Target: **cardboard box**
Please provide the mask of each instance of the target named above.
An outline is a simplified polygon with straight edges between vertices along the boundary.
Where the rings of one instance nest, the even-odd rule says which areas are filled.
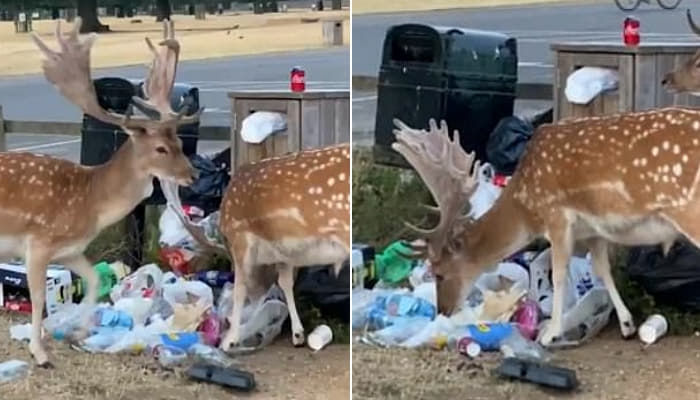
[[[58,265],[50,265],[47,271],[46,298],[46,311],[48,315],[53,314],[58,311],[63,304],[68,304],[73,302],[72,276],[71,272]],[[4,308],[8,305],[5,298],[12,292],[21,291],[29,300],[29,293],[26,270],[25,264],[16,264],[0,263],[0,307]]]

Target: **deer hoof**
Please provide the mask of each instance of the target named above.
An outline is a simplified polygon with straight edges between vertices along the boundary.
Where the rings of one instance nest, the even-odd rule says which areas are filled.
[[[33,349],[30,344],[30,353],[38,367],[46,369],[53,369],[54,365],[48,360],[48,356],[42,348]]]
[[[292,338],[292,342],[295,347],[300,347],[304,345],[305,343],[305,338],[304,331],[299,331],[301,332],[294,332]]]
[[[555,344],[561,341],[561,337],[560,333],[552,329],[551,325],[548,325],[545,329],[539,341],[542,346],[547,347]]]
[[[626,339],[630,339],[634,337],[636,333],[636,327],[634,323],[631,318],[628,320],[624,320],[620,322],[621,333],[623,338]]]

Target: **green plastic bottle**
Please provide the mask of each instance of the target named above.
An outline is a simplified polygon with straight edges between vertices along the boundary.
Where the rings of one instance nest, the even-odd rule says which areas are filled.
[[[102,261],[93,267],[97,274],[99,283],[98,286],[98,294],[97,298],[101,299],[109,295],[111,290],[118,282],[118,278],[114,270],[110,264],[104,261]],[[83,277],[83,287],[87,289],[88,286],[86,281]]]

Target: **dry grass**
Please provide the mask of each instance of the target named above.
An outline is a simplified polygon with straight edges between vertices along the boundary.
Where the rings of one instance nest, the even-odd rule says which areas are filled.
[[[379,2],[375,0],[354,0],[352,4],[352,10],[353,14],[361,14],[417,11],[423,11],[447,9],[462,8],[489,7],[532,4],[543,3],[559,3],[577,1],[581,0],[432,0],[428,1],[422,0],[397,0],[383,1]]]
[[[205,21],[195,20],[192,16],[174,15],[176,33],[182,47],[181,60],[202,59],[227,56],[308,49],[323,47],[321,20],[326,19],[344,19],[344,43],[349,44],[349,10],[322,12],[292,11],[270,15],[257,15],[249,14],[214,16],[208,15]],[[139,17],[143,23],[132,24],[131,19],[101,18],[102,23],[110,25],[113,32],[101,34],[93,50],[92,65],[97,68],[149,63],[150,55],[144,40],[145,35],[157,40],[161,34],[162,25],[152,17]],[[12,22],[0,22],[0,75],[14,75],[40,72],[41,55],[27,34],[15,34]],[[50,44],[55,46],[53,35],[55,21],[46,20],[33,22],[34,31]],[[307,18],[322,18],[315,22],[301,22]]]
[[[66,344],[48,340],[48,348],[56,369],[48,370],[33,367],[29,377],[0,386],[0,400],[114,400],[118,399],[181,400],[220,400],[236,398],[235,393],[212,384],[197,383],[190,380],[179,371],[164,371],[151,357],[125,354],[113,355],[81,353],[71,349]],[[324,400],[348,399],[350,395],[350,376],[349,367],[350,349],[348,345],[332,345],[315,354],[307,348],[294,348],[288,335],[284,335],[269,347],[254,354],[239,359],[243,369],[254,372],[258,389],[252,394],[243,397],[253,400],[312,399]],[[9,330],[11,324],[28,322],[26,317],[0,311],[0,362],[12,359],[30,360],[26,344],[9,340]]]
[[[474,362],[455,353],[446,351],[422,350],[377,349],[361,345],[353,346],[353,397],[368,400],[418,399],[527,400],[554,399],[558,398],[589,400],[696,399],[700,390],[700,350],[697,337],[669,337],[645,350],[637,340],[624,341],[620,337],[617,322],[612,322],[609,328],[591,342],[575,349],[556,351],[554,364],[575,370],[580,383],[579,389],[570,394],[561,394],[551,389],[542,389],[532,384],[505,380],[492,375],[491,371],[499,365],[501,357],[496,353],[487,353]]]

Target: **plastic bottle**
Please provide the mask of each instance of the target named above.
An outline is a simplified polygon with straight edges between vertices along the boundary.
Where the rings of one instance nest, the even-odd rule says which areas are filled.
[[[0,363],[0,384],[23,378],[23,377],[27,375],[29,371],[29,364],[23,361],[19,360],[12,360]]]
[[[118,282],[117,276],[109,263],[103,261],[97,264],[93,267],[98,276],[98,293],[97,298],[100,299],[110,294],[111,290]],[[87,289],[87,281],[82,277],[83,283],[83,287]]]
[[[152,351],[154,356],[158,361],[161,366],[168,368],[184,365],[188,360],[188,356],[186,352],[181,349],[167,346],[163,345],[156,345]]]
[[[481,323],[479,324],[471,324],[466,327],[467,332],[464,336],[471,338],[474,342],[478,343],[482,350],[487,351],[495,351],[500,349],[501,342],[512,334],[515,329],[513,325],[509,323]]]
[[[223,367],[230,367],[234,362],[234,360],[221,350],[217,348],[203,344],[197,343],[189,348],[187,352],[196,362],[201,362],[212,365]]]
[[[518,329],[513,329],[511,334],[502,340],[499,346],[501,351],[505,357],[515,357],[521,359],[548,362],[551,358],[551,354],[536,342],[528,339],[523,336]]]
[[[513,320],[517,323],[517,326],[523,336],[532,340],[536,338],[538,329],[539,319],[539,306],[533,299],[527,299],[522,301],[518,308],[513,316]]]
[[[57,312],[47,318],[43,321],[43,325],[47,332],[56,340],[62,340],[66,338],[70,338],[74,333],[80,329],[85,317],[86,313],[95,313],[95,308],[89,308],[86,304],[68,304],[63,307]]]

